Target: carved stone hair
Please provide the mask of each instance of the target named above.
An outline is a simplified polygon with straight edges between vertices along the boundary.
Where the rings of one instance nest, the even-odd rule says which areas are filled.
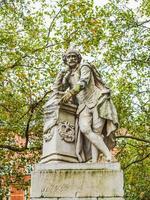
[[[70,49],[72,50],[68,50],[65,54],[63,54],[62,58],[64,63],[66,64],[66,59],[69,54],[73,53],[77,55],[78,59],[78,63],[80,63],[82,59],[82,57],[80,53],[78,53],[80,52],[74,49]]]

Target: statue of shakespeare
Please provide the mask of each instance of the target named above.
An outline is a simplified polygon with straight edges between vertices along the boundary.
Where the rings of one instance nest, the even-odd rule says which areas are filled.
[[[61,103],[66,103],[70,101],[70,99],[78,106],[76,114],[77,115],[76,122],[75,130],[76,134],[76,154],[78,158],[79,162],[87,162],[92,156],[92,162],[97,162],[101,151],[105,157],[106,161],[111,161],[112,159],[110,150],[114,147],[115,143],[114,136],[114,132],[117,128],[118,124],[118,119],[116,110],[111,98],[109,89],[102,81],[99,73],[94,66],[88,63],[81,64],[82,56],[77,50],[73,49],[67,51],[63,56],[63,61],[66,66],[66,70],[59,72],[56,78],[54,85],[54,90],[59,91],[66,91],[66,93],[61,97]]]

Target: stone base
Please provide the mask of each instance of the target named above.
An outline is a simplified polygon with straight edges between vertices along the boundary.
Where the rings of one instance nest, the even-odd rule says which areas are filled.
[[[31,176],[31,199],[34,200],[124,200],[123,195],[124,195],[123,186],[123,174],[120,168],[119,163],[94,163],[96,164],[90,163],[52,163],[50,164],[37,164]]]

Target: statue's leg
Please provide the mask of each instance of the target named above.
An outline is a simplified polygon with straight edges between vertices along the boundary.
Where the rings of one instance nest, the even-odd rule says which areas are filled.
[[[92,162],[94,163],[98,162],[99,154],[99,148],[98,150],[96,146],[92,144],[91,146],[92,156]]]
[[[98,159],[98,152],[99,150],[103,153],[106,158],[106,160],[110,161],[111,159],[111,154],[109,150],[103,140],[103,138],[101,134],[96,134],[98,133],[93,132],[92,127],[93,121],[93,116],[92,111],[90,111],[87,107],[80,113],[79,118],[79,126],[81,131],[89,140],[92,144],[93,145],[97,148],[98,151],[96,151],[94,147],[93,149],[93,153],[92,153],[94,157],[93,156],[93,161]],[[105,123],[105,119],[104,122],[102,119],[101,124],[101,132],[103,128]],[[95,154],[94,152],[95,151]]]
[[[102,133],[106,120],[107,119],[104,119],[100,117],[99,117],[97,109],[97,107],[93,108],[95,109],[92,109],[93,118],[91,119],[93,119],[92,124],[92,128],[93,132],[97,134],[97,135],[101,135],[100,136],[103,140],[103,136]],[[111,160],[111,153],[108,148],[106,144],[104,143],[103,142],[103,146],[106,146],[107,150],[103,150],[106,151],[107,156],[106,158],[107,160]],[[109,154],[108,152],[109,150]]]

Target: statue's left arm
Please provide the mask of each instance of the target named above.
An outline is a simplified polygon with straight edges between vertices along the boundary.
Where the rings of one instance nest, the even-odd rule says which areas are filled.
[[[91,76],[91,70],[89,65],[87,64],[85,64],[81,66],[80,71],[80,78],[78,82],[71,91],[73,94],[74,95],[78,94],[80,91],[87,87],[88,84],[90,80]]]
[[[88,84],[90,80],[91,76],[91,70],[89,65],[87,64],[85,64],[81,66],[80,71],[80,78],[78,82],[74,87],[74,88],[68,91],[67,94],[63,96],[62,101],[62,102],[66,102],[73,96],[75,96],[82,90],[86,87],[87,87]]]

